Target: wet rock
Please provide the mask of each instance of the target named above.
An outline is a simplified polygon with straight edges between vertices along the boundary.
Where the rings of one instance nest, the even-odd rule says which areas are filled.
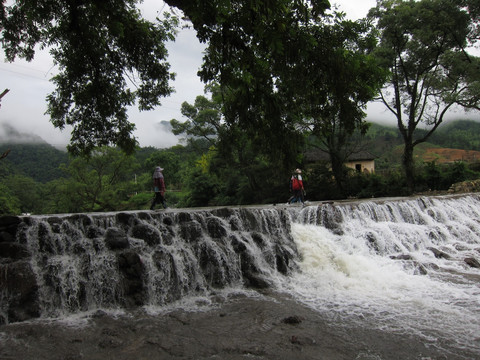
[[[414,273],[418,275],[427,275],[428,273],[427,268],[422,264],[416,261],[413,261],[413,263],[415,267],[415,271]]]
[[[68,222],[77,224],[83,227],[85,227],[91,225],[92,225],[92,219],[88,216],[84,214],[74,214],[67,217]]]
[[[193,220],[192,216],[193,215],[188,212],[181,212],[176,215],[177,224],[178,223],[190,222]]]
[[[240,209],[239,213],[239,217],[241,220],[243,224],[243,229],[246,230],[259,230],[260,228],[259,219],[254,212],[250,211],[248,211],[245,209]]]
[[[271,286],[269,282],[262,276],[256,271],[252,271],[251,269],[247,270],[242,271],[243,277],[245,281],[245,286],[248,287],[256,289],[267,289]]]
[[[150,246],[154,246],[160,244],[161,242],[161,238],[159,232],[153,226],[146,224],[137,224],[132,228],[132,232],[131,235],[136,238],[143,240]]]
[[[180,225],[180,235],[182,239],[189,243],[197,242],[198,240],[202,238],[202,227],[200,223],[196,221],[191,221],[187,222],[181,222]]]
[[[5,231],[0,231],[0,243],[7,242],[11,242],[15,241],[15,237],[11,234]]]
[[[115,217],[117,221],[119,224],[128,226],[134,224],[136,220],[136,216],[134,214],[126,213],[117,213]]]
[[[264,248],[266,244],[265,239],[264,239],[262,234],[258,232],[252,232],[251,235],[252,239],[255,243],[255,244],[261,248]]]
[[[57,248],[55,239],[52,233],[51,234],[50,225],[43,223],[38,224],[37,236],[39,247],[40,252],[44,253],[55,254]]]
[[[223,238],[227,236],[228,232],[224,225],[220,219],[215,217],[211,217],[206,220],[208,234],[213,238]]]
[[[334,234],[339,235],[343,235],[343,230],[341,229],[341,225],[343,221],[343,217],[340,211],[333,207],[329,206],[327,207],[323,207],[319,208],[319,214],[317,224],[322,225],[333,232]]]
[[[103,232],[99,227],[95,226],[89,226],[86,228],[85,235],[88,239],[94,239],[103,236]]]
[[[476,259],[472,257],[469,257],[464,259],[465,263],[471,267],[476,268],[480,268],[480,262]]]
[[[152,257],[152,259],[157,270],[155,286],[163,293],[163,302],[166,303],[181,299],[180,279],[173,255],[164,249],[156,250]]]
[[[47,222],[50,226],[51,230],[55,233],[60,233],[61,231],[61,226],[63,222],[63,221],[61,218],[57,217],[51,217],[47,219]]]
[[[39,316],[38,291],[38,286],[36,281],[36,277],[29,262],[25,261],[18,261],[13,263],[0,265],[0,287],[4,295],[3,301],[8,300],[3,306],[7,308],[8,319],[4,317],[4,312],[0,312],[0,323],[24,321]]]
[[[168,226],[172,226],[174,223],[173,219],[171,217],[167,216],[165,217],[164,217],[162,222],[164,222],[162,223]]]
[[[125,298],[123,300],[126,307],[140,306],[145,304],[146,296],[146,289],[143,280],[145,277],[145,268],[139,255],[133,250],[127,250],[118,254],[118,264],[122,277],[122,287]]]
[[[290,316],[283,319],[282,318],[282,323],[293,325],[299,324],[304,320],[300,317],[295,315],[296,316]]]
[[[393,255],[389,257],[392,259],[397,260],[413,260],[413,257],[411,255],[407,254],[402,254],[400,255],[395,255],[397,256]]]
[[[221,288],[231,283],[233,279],[230,273],[229,264],[224,253],[220,249],[216,248],[205,242],[202,242],[197,248],[196,253],[200,267],[207,282],[211,286],[215,288]]]
[[[4,258],[2,259],[8,258],[14,261],[23,259],[27,258],[31,255],[30,254],[26,246],[17,243],[9,242],[3,242],[5,243],[0,242],[0,258]]]
[[[447,259],[447,260],[451,258],[452,257],[448,254],[438,249],[431,247],[426,248],[431,251],[434,255],[436,258],[441,259]]]
[[[224,208],[220,208],[212,210],[212,214],[221,218],[227,219],[235,214],[235,210],[231,208],[225,207]]]
[[[0,216],[0,232],[5,232],[13,236],[16,234],[18,225],[22,222],[21,218],[16,216],[12,216],[6,215],[8,216]],[[0,241],[2,241],[1,238]]]
[[[105,242],[108,248],[112,250],[114,250],[125,249],[129,247],[128,237],[127,236],[122,230],[115,228],[108,228],[105,233]]]

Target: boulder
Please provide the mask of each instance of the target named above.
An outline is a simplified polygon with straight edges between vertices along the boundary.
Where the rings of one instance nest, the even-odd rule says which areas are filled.
[[[132,229],[131,236],[145,241],[149,246],[153,246],[157,245],[161,243],[161,239],[160,234],[153,226],[146,224],[136,224]]]
[[[0,258],[4,258],[3,259],[7,258],[14,261],[24,259],[30,257],[30,254],[26,246],[24,245],[12,242],[0,242]]]
[[[431,247],[426,248],[431,251],[433,251],[432,252],[436,258],[440,259],[442,258],[447,260],[451,258],[452,257],[448,254],[438,249]]]
[[[105,242],[108,248],[112,250],[114,250],[125,249],[129,247],[129,243],[127,235],[121,230],[116,228],[108,228],[105,233]]]
[[[118,254],[117,259],[119,268],[122,278],[122,285],[124,297],[124,305],[128,307],[141,306],[145,304],[146,298],[146,289],[143,280],[145,276],[145,268],[139,255],[136,251],[128,249]]]
[[[0,264],[0,289],[2,289],[3,295],[6,299],[6,304],[8,308],[6,314],[8,318],[2,317],[5,313],[0,313],[0,323],[24,321],[39,316],[40,310],[38,299],[38,286],[35,275],[29,261],[17,261],[17,262],[6,264]]]
[[[472,257],[469,257],[464,259],[465,263],[469,265],[471,267],[476,268],[480,268],[480,262],[476,259]]]

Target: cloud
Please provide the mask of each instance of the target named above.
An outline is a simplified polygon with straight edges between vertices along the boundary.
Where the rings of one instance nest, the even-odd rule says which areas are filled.
[[[46,96],[54,90],[54,86],[49,80],[55,73],[56,69],[47,50],[38,50],[34,59],[31,63],[21,60],[16,60],[13,64],[0,62],[0,92],[9,87],[10,91],[2,100],[2,106],[0,110],[0,124],[10,129],[14,129],[22,136],[36,134],[31,139],[38,137],[57,147],[64,147],[69,143],[71,127],[62,131],[54,127],[45,114],[47,107]],[[201,66],[205,45],[200,43],[196,38],[194,29],[183,29],[178,35],[176,41],[167,44],[171,69],[176,75],[176,79],[172,84],[177,91],[169,97],[161,99],[162,106],[157,107],[151,111],[141,112],[134,108],[129,109],[129,120],[135,124],[136,128],[134,135],[142,146],[151,146],[162,148],[173,146],[179,142],[179,138],[174,135],[162,125],[172,119],[183,120],[180,110],[182,102],[194,103],[196,96],[203,94],[204,86],[198,78],[197,73]],[[357,19],[365,16],[370,8],[376,5],[376,0],[338,0],[331,3],[339,5],[340,9],[345,12],[350,19]],[[161,0],[144,0],[139,6],[144,17],[151,21],[170,9]],[[395,120],[382,104],[370,103],[367,109],[368,116],[367,120],[378,122],[385,122],[395,125]],[[4,59],[1,53],[0,60]]]
[[[31,133],[22,133],[10,125],[8,124],[0,124],[0,143],[5,144],[30,143],[28,144],[43,144],[47,143],[39,136]]]
[[[18,59],[13,63],[6,63],[2,52],[0,56],[0,90],[7,88],[11,90],[2,100],[0,111],[0,123],[12,129],[16,129],[19,134],[35,134],[54,146],[64,147],[69,143],[71,128],[67,128],[62,131],[54,127],[45,113],[47,109],[46,96],[54,91],[54,86],[49,80],[55,73],[56,69],[47,50],[38,50],[32,63]],[[167,44],[171,69],[176,74],[176,80],[171,83],[176,90],[170,97],[161,99],[162,105],[148,112],[141,112],[134,108],[129,109],[129,120],[137,125],[134,134],[141,146],[152,146],[160,148],[169,147],[178,143],[178,139],[159,124],[163,121],[168,121],[174,118],[181,121],[182,117],[180,111],[181,103],[185,101],[193,103],[196,96],[203,94],[204,86],[198,78],[197,73],[201,65],[204,47],[196,38],[194,30],[190,29],[183,29],[178,35],[176,41]],[[168,10],[161,0],[145,0],[139,7],[146,18],[153,21],[156,16]]]

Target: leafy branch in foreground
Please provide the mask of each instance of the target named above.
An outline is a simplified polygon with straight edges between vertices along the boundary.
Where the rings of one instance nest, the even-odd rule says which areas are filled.
[[[8,62],[18,57],[31,61],[35,54],[35,48],[38,44],[41,49],[48,48],[59,70],[53,81],[56,86],[55,91],[48,96],[48,113],[54,126],[62,129],[69,125],[73,127],[69,151],[74,154],[89,154],[96,146],[115,145],[131,153],[137,143],[133,136],[134,124],[128,121],[127,108],[138,102],[139,110],[148,110],[160,104],[160,98],[171,94],[173,90],[168,83],[175,78],[169,70],[171,65],[166,61],[168,53],[164,43],[174,40],[178,19],[166,14],[164,20],[154,23],[144,20],[136,6],[138,0],[113,1],[86,0],[71,2],[56,0],[15,1],[12,6],[5,6],[0,15],[0,37]],[[137,86],[133,91],[129,85],[130,80]]]

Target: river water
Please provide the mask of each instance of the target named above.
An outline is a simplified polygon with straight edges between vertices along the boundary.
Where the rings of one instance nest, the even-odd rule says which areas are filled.
[[[478,198],[469,196],[458,198],[421,198],[398,202],[373,203],[369,202],[337,207],[339,222],[333,231],[317,224],[318,210],[305,208],[303,216],[306,223],[294,223],[292,227],[293,235],[302,257],[300,264],[301,270],[291,278],[286,288],[299,301],[332,317],[333,321],[350,321],[388,332],[413,334],[425,342],[446,350],[451,346],[473,350],[480,356],[480,270],[466,265],[465,258],[480,258],[480,204]]]
[[[178,347],[178,353],[168,352],[157,358],[230,359],[257,358],[262,359],[294,358],[301,359],[480,359],[480,269],[467,265],[466,259],[480,259],[480,199],[478,195],[390,199],[313,205],[302,208],[293,207],[251,210],[258,221],[266,224],[260,241],[258,231],[253,242],[247,226],[237,224],[235,235],[228,230],[229,237],[243,242],[256,259],[255,265],[271,285],[270,290],[256,291],[242,288],[241,262],[232,249],[218,255],[222,276],[230,277],[222,289],[211,289],[196,267],[193,254],[182,241],[177,244],[175,235],[161,252],[171,249],[175,254],[176,275],[180,274],[181,300],[165,301],[165,291],[158,290],[163,281],[173,282],[166,272],[148,271],[149,302],[134,313],[110,306],[106,301],[117,297],[115,257],[107,250],[98,251],[94,261],[89,261],[91,268],[81,275],[85,264],[63,248],[46,262],[40,251],[35,266],[55,287],[43,289],[45,313],[40,319],[21,324],[10,324],[0,327],[0,358],[13,358],[23,351],[25,359],[43,358],[48,359],[73,358],[128,358],[125,348],[133,349],[132,335],[123,334],[124,328],[135,329],[138,359],[152,358],[144,346],[158,345],[157,351]],[[282,211],[287,213],[287,224],[298,253],[294,270],[287,275],[276,270],[271,261],[274,244],[269,242],[269,236],[283,225]],[[93,277],[90,293],[97,300],[85,311],[76,307],[78,283],[82,277]],[[138,249],[147,268],[154,269],[150,249],[139,239],[130,239]],[[99,347],[97,332],[102,336],[117,334],[118,347]],[[69,232],[69,240],[79,238],[84,247],[90,247],[76,229]],[[298,325],[284,325],[284,318],[298,315]],[[184,319],[174,324],[169,323],[172,317]],[[57,300],[50,298],[55,291],[61,295]],[[97,287],[99,280],[111,286]],[[46,330],[52,339],[40,337]],[[33,236],[31,246],[39,248]],[[156,333],[156,340],[144,340]],[[167,337],[170,344],[158,344]],[[97,317],[98,311],[111,315]],[[76,351],[70,344],[81,344]],[[188,290],[188,286],[195,288],[195,294]],[[220,346],[218,340],[228,337]],[[73,329],[76,335],[68,335]]]

